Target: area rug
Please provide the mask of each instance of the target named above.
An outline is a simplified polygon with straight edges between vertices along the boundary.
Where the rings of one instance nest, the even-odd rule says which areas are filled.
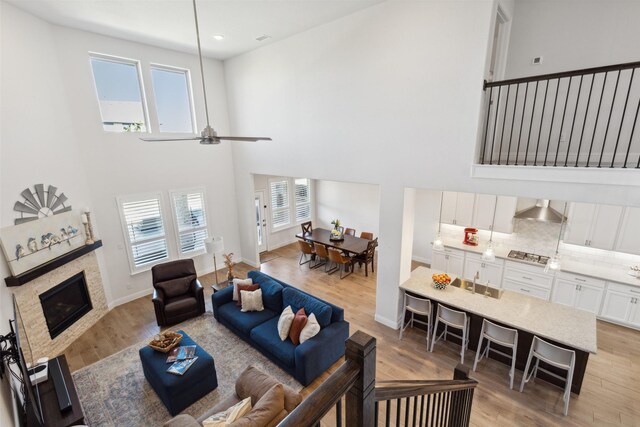
[[[144,377],[138,354],[138,349],[147,344],[143,341],[82,369],[72,374],[85,415],[85,423],[90,426],[161,426],[172,417]],[[175,326],[173,330],[183,329],[198,345],[214,357],[219,387],[182,411],[197,418],[221,400],[235,392],[235,381],[245,368],[252,365],[274,377],[279,381],[298,391],[303,388],[296,380],[215,320],[211,312],[204,315]]]

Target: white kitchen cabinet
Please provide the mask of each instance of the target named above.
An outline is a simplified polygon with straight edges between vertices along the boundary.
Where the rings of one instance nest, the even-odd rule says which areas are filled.
[[[463,251],[446,248],[444,251],[434,251],[432,257],[432,269],[440,271],[463,278],[465,253]]]
[[[502,288],[547,300],[549,300],[553,282],[553,276],[544,273],[544,269],[540,266],[510,261],[505,261],[504,273],[502,283]]]
[[[616,283],[609,283],[605,294],[603,306],[600,315],[603,318],[618,323],[636,328],[640,328],[640,288]]]
[[[485,230],[493,230],[497,232],[508,233],[513,233],[513,218],[516,212],[517,198],[513,197],[499,196],[483,194],[477,194],[475,200],[473,226]],[[495,212],[495,222],[494,219],[494,210]],[[496,203],[496,196],[497,198],[497,206]]]
[[[552,297],[552,302],[561,304],[598,314],[600,309],[604,292],[605,282],[600,280],[577,275],[573,275],[562,273],[555,281]]]
[[[550,291],[541,287],[536,286],[519,282],[509,279],[504,279],[502,284],[502,288],[527,295],[536,297],[545,300],[549,300]]]
[[[627,207],[624,212],[615,250],[622,252],[634,254],[640,254],[640,208]]]
[[[483,261],[481,255],[477,254],[467,253],[465,260],[464,268],[465,278],[468,280],[473,280],[473,277],[478,271],[479,275],[478,283],[484,284],[488,283],[495,287],[501,287],[503,266],[502,261],[490,262]]]
[[[447,256],[445,252],[439,251],[434,250],[432,254],[431,269],[439,271],[446,272],[447,268]]]
[[[475,200],[475,193],[447,192],[443,192],[442,205],[442,212],[441,221],[444,223],[462,226],[471,226],[473,221],[474,204]]]
[[[577,290],[579,285],[569,281],[560,279],[557,279],[555,283],[552,298],[552,302],[572,307],[575,305]]]
[[[567,223],[567,230],[564,237],[564,242],[579,245],[609,250],[613,250],[622,214],[623,208],[619,206],[603,205],[597,205],[582,203],[572,203]]]
[[[638,297],[636,297],[633,302],[630,311],[628,320],[628,324],[636,328],[640,328],[640,304],[638,301]]]
[[[575,308],[591,312],[597,315],[599,313],[604,293],[604,289],[600,287],[584,284],[579,285],[575,304]]]

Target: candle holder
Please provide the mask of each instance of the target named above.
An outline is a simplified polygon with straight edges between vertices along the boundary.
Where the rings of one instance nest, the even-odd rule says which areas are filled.
[[[85,236],[86,238],[85,243],[86,245],[90,245],[94,243],[92,230],[90,220],[90,213],[91,212],[87,211],[86,212],[82,214],[82,222],[84,226],[85,230]]]

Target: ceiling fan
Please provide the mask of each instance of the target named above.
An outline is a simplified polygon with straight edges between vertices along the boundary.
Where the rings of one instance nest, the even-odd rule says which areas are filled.
[[[140,138],[141,140],[149,142],[177,141],[190,140],[199,140],[200,144],[211,145],[220,144],[221,140],[254,142],[259,141],[271,141],[271,137],[249,137],[227,136],[218,136],[217,132],[210,126],[208,106],[203,68],[203,64],[197,11],[196,0],[193,0],[193,4],[197,42],[198,53],[204,99],[205,113],[207,122],[206,126],[201,132],[199,137],[173,138]]]

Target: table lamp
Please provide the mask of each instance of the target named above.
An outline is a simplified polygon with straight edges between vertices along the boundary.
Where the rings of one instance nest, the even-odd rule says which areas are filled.
[[[216,284],[218,284],[217,267],[216,258],[216,254],[224,251],[224,242],[223,237],[219,236],[218,238],[216,236],[205,239],[205,243],[206,249],[208,253],[213,255],[215,276]]]

